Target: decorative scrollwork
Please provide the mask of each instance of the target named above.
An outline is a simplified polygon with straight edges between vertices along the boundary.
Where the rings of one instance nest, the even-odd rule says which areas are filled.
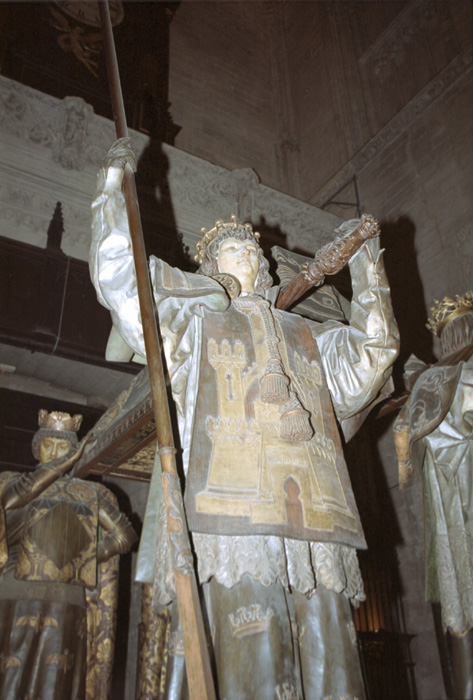
[[[163,481],[163,486],[164,500],[166,508],[169,538],[173,568],[187,576],[191,575],[193,571],[193,557],[190,548],[189,539],[185,517],[184,505],[178,475],[173,473],[163,473],[162,477]]]

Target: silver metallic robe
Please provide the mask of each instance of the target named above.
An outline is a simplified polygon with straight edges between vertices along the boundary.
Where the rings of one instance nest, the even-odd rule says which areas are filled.
[[[442,422],[429,434],[423,438],[425,445],[424,472],[429,540],[428,599],[441,602],[442,619],[446,629],[461,636],[473,628],[473,441],[473,357],[463,363],[454,398]]]
[[[444,628],[454,635],[462,636],[473,631],[473,336],[473,312],[460,315],[447,323],[440,336],[442,358],[434,365],[427,365],[413,355],[405,365],[405,380],[411,394],[393,425],[399,453],[401,486],[407,485],[416,474],[423,473],[425,509],[426,581],[426,600],[440,603]]]
[[[349,263],[353,282],[350,326],[336,322],[308,323],[319,348],[335,414],[341,420],[359,412],[374,399],[388,378],[398,351],[399,339],[378,239],[373,239],[363,245]],[[247,572],[267,586],[277,580],[303,593],[310,593],[319,583],[336,592],[342,592],[353,601],[365,599],[354,549],[341,544],[297,541],[274,536],[234,537],[194,533],[193,539],[197,555],[200,581],[207,581],[213,576],[223,585],[231,587]],[[198,390],[198,360],[201,350],[202,306],[221,312],[229,305],[229,299],[214,280],[171,268],[161,260],[151,257],[150,270],[167,364],[178,415],[184,473],[188,467],[193,410]],[[92,206],[92,241],[90,255],[91,277],[101,304],[110,309],[114,325],[128,345],[140,356],[145,354],[130,241],[124,199],[119,186],[120,171],[113,167],[99,175],[97,194]],[[174,597],[171,566],[167,555],[167,536],[162,526],[159,530],[162,556],[156,572],[160,580],[158,587],[160,603],[166,604]],[[150,582],[155,578],[154,563],[147,556],[140,558],[138,580]],[[145,523],[151,531],[144,531],[142,538],[155,541],[156,522],[150,526],[148,517]],[[188,289],[188,296],[173,296],[173,288]]]

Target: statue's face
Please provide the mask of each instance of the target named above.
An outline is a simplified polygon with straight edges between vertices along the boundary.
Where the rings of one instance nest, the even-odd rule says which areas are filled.
[[[65,456],[69,452],[71,445],[69,441],[63,438],[55,438],[47,437],[42,439],[39,450],[40,454],[40,464],[43,464],[58,458]]]
[[[237,278],[241,284],[242,292],[250,294],[254,293],[255,285],[259,269],[258,250],[254,242],[250,240],[240,240],[233,238],[228,238],[223,240],[219,247],[218,258],[218,267],[220,272],[231,274]]]

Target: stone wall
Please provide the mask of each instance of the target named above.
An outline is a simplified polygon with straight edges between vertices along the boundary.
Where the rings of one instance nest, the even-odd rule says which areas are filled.
[[[278,113],[273,109],[277,77],[272,66],[272,41],[271,3],[256,2],[232,2],[218,3],[185,2],[180,5],[171,23],[170,50],[170,98],[172,115],[176,123],[185,125],[176,140],[176,146],[210,161],[231,169],[248,166],[250,162],[264,183],[280,189],[274,148],[278,127]]]

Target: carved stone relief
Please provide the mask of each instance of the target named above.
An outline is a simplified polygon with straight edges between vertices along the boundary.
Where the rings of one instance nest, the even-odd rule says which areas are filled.
[[[86,161],[87,139],[89,122],[93,117],[93,108],[80,97],[66,97],[62,103],[58,131],[53,142],[53,159],[58,162],[67,170],[75,169],[82,170]]]
[[[110,120],[94,115],[92,107],[77,97],[57,99],[0,76],[0,144],[3,152],[0,167],[0,220],[4,221],[3,235],[45,247],[47,230],[57,203],[61,202],[64,221],[63,249],[67,254],[86,260],[88,255],[90,220],[90,205],[95,187],[96,175],[107,149],[115,139],[114,125]],[[339,218],[261,184],[257,175],[251,168],[228,170],[167,145],[162,145],[162,152],[167,168],[166,179],[156,187],[156,199],[169,192],[177,227],[176,233],[193,254],[202,227],[212,227],[217,219],[235,214],[241,219],[278,228],[282,235],[286,236],[287,246],[313,252],[332,238],[333,230],[341,223]],[[138,132],[131,132],[132,144],[138,160],[149,144],[148,136]]]
[[[26,91],[22,89],[22,86],[12,81],[2,80],[0,84],[0,127],[7,133],[25,139],[29,139],[35,143],[46,146],[50,145],[53,139],[54,133],[43,117],[40,101],[36,100],[34,102],[29,99]]]
[[[59,100],[5,78],[0,78],[0,137],[2,141],[9,134],[44,148],[52,149],[52,158],[66,169],[82,169],[86,162],[93,162],[94,150],[90,151],[90,144],[87,137],[89,124],[93,116],[93,108],[79,97],[67,97],[63,100]]]

